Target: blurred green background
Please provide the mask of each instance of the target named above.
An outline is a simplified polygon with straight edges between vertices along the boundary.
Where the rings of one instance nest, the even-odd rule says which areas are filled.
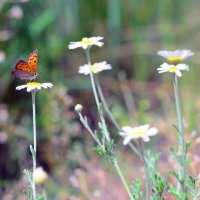
[[[106,162],[90,149],[94,146],[93,140],[79,122],[77,114],[72,110],[77,103],[81,103],[84,107],[84,112],[88,117],[91,125],[95,130],[98,120],[88,76],[78,74],[78,66],[86,64],[86,59],[84,53],[81,49],[70,51],[68,45],[70,41],[80,41],[83,37],[98,36],[103,36],[105,45],[101,48],[93,47],[91,52],[92,62],[99,62],[105,60],[113,66],[112,71],[100,73],[99,77],[107,102],[120,125],[137,125],[147,123],[157,126],[160,130],[160,136],[152,142],[154,149],[163,151],[164,156],[170,145],[175,142],[175,132],[172,127],[175,122],[172,82],[169,74],[158,75],[156,68],[165,61],[155,53],[161,49],[171,50],[180,49],[190,49],[196,54],[185,62],[190,65],[190,72],[181,77],[181,93],[183,101],[185,126],[188,138],[192,137],[198,140],[200,98],[199,97],[199,70],[200,13],[200,2],[196,0],[145,0],[44,0],[0,0],[0,7],[0,114],[0,199],[25,199],[22,191],[27,185],[22,174],[24,168],[31,168],[32,164],[29,146],[32,141],[32,124],[31,95],[25,91],[15,91],[16,86],[25,83],[12,77],[10,73],[18,59],[25,59],[33,50],[38,49],[39,53],[38,64],[38,80],[42,82],[50,82],[54,83],[54,88],[37,93],[38,166],[42,167],[49,173],[49,180],[46,186],[49,199],[57,199],[61,200],[72,199],[126,199],[127,197],[119,179]],[[124,172],[130,182],[134,177],[143,178],[138,171],[142,174],[141,163],[129,152],[128,148],[124,148],[115,128],[108,121],[110,131],[117,144],[118,155],[123,164]],[[192,150],[196,160],[191,156],[194,167],[200,159],[195,148],[198,142],[196,142]],[[194,174],[199,171],[193,167]],[[161,162],[165,163],[166,155]],[[120,189],[116,195],[116,187]]]

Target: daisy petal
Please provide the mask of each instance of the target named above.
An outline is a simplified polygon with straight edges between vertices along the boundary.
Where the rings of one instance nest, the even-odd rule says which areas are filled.
[[[99,40],[101,40],[104,38],[99,36],[98,37],[94,37],[86,38],[86,37],[81,40],[82,41],[74,42],[70,42],[70,44],[68,46],[69,49],[73,49],[81,47],[81,48],[86,49],[89,47],[93,46],[94,45],[99,46],[99,47],[103,46],[104,43]]]
[[[95,63],[94,64],[90,66],[91,65],[86,64],[79,67],[79,73],[87,75],[91,74],[90,73],[91,70],[93,73],[98,73],[105,70],[109,70],[112,69],[111,65],[109,64],[105,61],[101,62]]]
[[[158,129],[154,127],[150,127],[149,124],[146,124],[141,126],[135,127],[126,126],[122,127],[123,132],[119,132],[120,135],[124,137],[123,145],[127,145],[130,140],[133,139],[138,139],[140,138],[146,142],[149,142],[150,140],[150,136],[156,135],[158,133]]]
[[[178,77],[181,77],[182,75],[182,73],[178,70],[175,71],[175,72]]]
[[[150,140],[151,139],[147,136],[142,138],[144,142],[149,142]]]
[[[179,64],[177,65],[164,63],[158,68],[157,69],[158,73],[162,73],[167,72],[175,73],[178,77],[181,77],[182,75],[181,71],[186,70],[184,71],[189,71],[189,67],[188,66],[184,64]]]
[[[174,63],[179,63],[183,61],[185,59],[195,54],[190,50],[180,50],[170,51],[164,50],[160,50],[156,53],[159,55],[167,59],[169,62]]]
[[[27,91],[28,92],[35,90],[41,90],[43,88],[48,89],[46,88],[50,88],[54,85],[51,83],[44,83],[34,82],[30,82],[25,85],[17,86],[16,89],[17,90],[25,89],[26,87]]]

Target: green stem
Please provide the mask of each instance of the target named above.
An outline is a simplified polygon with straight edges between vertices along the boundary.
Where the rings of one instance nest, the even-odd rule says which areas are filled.
[[[145,185],[146,193],[145,197],[146,195],[146,200],[149,200],[150,198],[150,190],[149,186],[150,187],[148,175],[148,170],[147,163],[146,161],[144,151],[145,153],[144,143],[140,138],[139,142],[140,150],[141,159],[145,170]]]
[[[104,96],[102,90],[102,89],[99,82],[98,78],[96,75],[95,80],[97,85],[97,89],[101,100],[103,104],[105,110],[111,121],[118,131],[122,130],[121,129],[121,127],[120,127],[110,111]]]
[[[117,122],[112,114],[112,112],[110,110],[106,101],[103,93],[102,90],[101,86],[99,82],[98,77],[96,77],[95,80],[97,85],[97,89],[101,100],[103,104],[105,110],[111,121],[115,127],[118,131],[122,131],[120,126]],[[128,144],[129,146],[136,155],[140,158],[141,158],[140,153],[133,143],[129,142]]]
[[[101,106],[97,93],[96,87],[92,70],[90,68],[90,77],[93,91],[97,107],[101,121],[107,141],[110,141],[109,133],[108,132],[104,117],[101,107]],[[118,164],[116,157],[113,162],[113,164],[118,174],[119,175],[122,182],[131,200],[134,200],[132,196],[131,192],[127,183]],[[87,50],[86,48],[86,54],[88,65],[91,67],[90,53],[88,48]],[[94,135],[93,136],[94,138]]]
[[[33,138],[34,142],[33,151],[35,151],[30,153],[32,153],[33,163],[33,172],[35,171],[36,167],[36,144],[37,146],[36,141],[37,141],[36,138],[36,114],[35,101],[35,97],[36,91],[33,90],[32,93],[32,102],[33,118]],[[35,183],[33,179],[32,189],[33,195],[33,199],[36,200],[36,195],[37,197]]]
[[[35,101],[35,97],[36,91],[32,91],[32,103],[33,117],[33,132],[34,146],[33,145],[34,149],[36,155],[36,147],[37,149],[36,144],[36,139],[37,141],[36,134],[36,116]]]
[[[141,156],[139,151],[137,147],[135,147],[135,145],[131,142],[128,143],[128,144],[132,151],[137,155],[140,160],[141,158]]]
[[[109,132],[108,132],[106,124],[104,118],[103,113],[102,111],[100,102],[98,97],[96,88],[93,74],[92,70],[90,68],[90,78],[92,86],[93,92],[95,99],[97,107],[101,121],[103,128],[105,136],[108,142],[109,140],[110,142],[110,139]],[[89,48],[88,48],[85,50],[86,54],[87,61],[89,66],[91,67],[91,62]]]
[[[92,136],[93,138],[100,147],[101,145],[101,143],[100,142],[93,132],[90,128],[87,122],[87,119],[83,117],[81,113],[79,111],[78,115],[79,113],[80,120],[82,123]]]
[[[185,163],[186,165],[186,154],[185,150],[184,133],[183,128],[182,115],[180,102],[179,93],[178,78],[175,74],[174,77],[173,84],[174,86],[175,102],[177,118],[178,127],[177,125],[178,131],[178,137],[179,149],[179,153],[181,157],[181,162],[179,168],[180,168],[179,173],[179,175],[180,183],[179,183],[181,188],[180,188],[182,192],[185,192],[185,184],[186,168]]]
[[[41,185],[42,191],[43,200],[48,200],[47,195],[45,188],[45,185],[43,184]]]
[[[128,185],[124,177],[120,168],[117,160],[115,158],[114,162],[114,166],[123,184],[129,196],[130,200],[134,200],[134,199]]]
[[[93,92],[95,98],[96,104],[99,110],[100,104],[100,103],[97,93],[95,85],[93,73],[91,69],[90,70],[90,78],[92,86]],[[86,55],[87,61],[89,66],[91,67],[90,51],[90,49],[89,48],[84,51],[86,51]]]

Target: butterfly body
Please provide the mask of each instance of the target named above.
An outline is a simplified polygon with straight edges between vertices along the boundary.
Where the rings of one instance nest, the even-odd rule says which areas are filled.
[[[20,60],[15,64],[15,69],[11,71],[12,76],[13,76],[22,80],[28,80],[30,81],[36,78],[37,76],[37,62],[38,52],[39,51],[35,50],[29,56],[27,60],[28,61]]]

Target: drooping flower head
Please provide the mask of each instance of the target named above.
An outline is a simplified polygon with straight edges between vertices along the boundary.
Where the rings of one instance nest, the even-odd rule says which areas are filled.
[[[105,61],[101,62],[95,63],[94,64],[90,66],[91,65],[86,64],[82,66],[79,67],[79,73],[87,75],[90,74],[90,70],[94,73],[98,73],[104,70],[108,70],[112,69],[112,66]]]
[[[49,88],[53,87],[53,84],[51,83],[45,83],[33,82],[29,82],[25,85],[21,85],[16,87],[16,90],[21,90],[27,88],[27,92],[29,92],[35,90],[40,90],[42,88],[46,89]]]
[[[159,55],[167,59],[168,62],[173,63],[179,63],[183,61],[185,59],[195,54],[190,50],[180,50],[170,51],[164,50],[160,50],[156,53]]]
[[[182,75],[181,71],[184,70],[189,71],[189,67],[187,65],[183,64],[174,65],[172,64],[163,63],[159,68],[157,68],[158,73],[161,73],[168,72],[174,73],[179,77],[183,76]]]
[[[68,46],[69,49],[75,49],[80,47],[84,49],[88,49],[87,48],[92,46],[95,45],[100,47],[103,46],[104,43],[99,40],[101,40],[104,38],[99,36],[97,37],[92,37],[88,38],[86,37],[81,40],[82,41],[74,42],[70,42],[70,44]]]
[[[124,141],[123,142],[124,145],[127,145],[130,141],[132,139],[137,139],[141,138],[143,141],[148,142],[150,141],[150,139],[149,137],[157,134],[158,133],[158,129],[154,127],[150,127],[148,124],[144,124],[146,125],[142,125],[137,127],[124,126],[122,128],[122,132],[119,133],[120,135],[125,137]]]

